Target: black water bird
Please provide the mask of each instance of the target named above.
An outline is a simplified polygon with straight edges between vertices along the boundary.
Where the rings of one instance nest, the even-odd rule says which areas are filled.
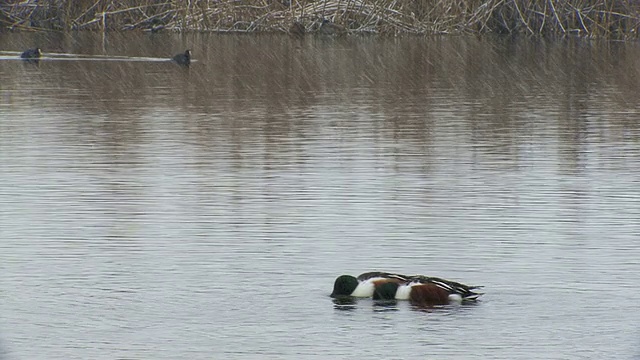
[[[39,48],[31,48],[33,49],[28,49],[23,52],[20,56],[21,58],[26,59],[37,59],[41,57],[42,53],[41,49]]]
[[[185,66],[189,66],[191,61],[191,50],[187,50],[183,53],[182,53],[175,55],[172,59],[172,61],[176,62],[177,64]]]

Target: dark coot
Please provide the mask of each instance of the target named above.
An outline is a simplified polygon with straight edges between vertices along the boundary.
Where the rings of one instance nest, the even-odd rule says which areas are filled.
[[[187,50],[183,53],[181,53],[176,55],[171,59],[178,64],[186,66],[190,65],[191,55],[191,50]]]
[[[42,53],[41,49],[39,48],[35,48],[31,49],[28,49],[21,54],[20,57],[24,59],[36,59],[41,57]]]

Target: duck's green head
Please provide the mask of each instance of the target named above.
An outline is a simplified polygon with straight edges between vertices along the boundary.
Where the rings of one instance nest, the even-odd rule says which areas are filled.
[[[349,296],[354,292],[358,285],[358,281],[355,277],[348,275],[341,275],[335,280],[332,294],[330,296],[334,298],[340,296]]]
[[[394,300],[399,284],[395,282],[387,282],[378,286],[374,289],[373,298],[375,300]]]

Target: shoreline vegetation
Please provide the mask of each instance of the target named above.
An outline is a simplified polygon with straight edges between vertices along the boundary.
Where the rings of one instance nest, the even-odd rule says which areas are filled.
[[[572,35],[592,37],[637,38],[640,25],[640,0],[315,0],[119,0],[7,0],[0,3],[0,30],[64,31],[79,30],[104,31],[118,31],[137,30],[154,32],[163,31],[189,31],[246,33],[259,32],[282,32],[294,35],[317,32],[328,34],[442,34],[487,33],[539,35]]]

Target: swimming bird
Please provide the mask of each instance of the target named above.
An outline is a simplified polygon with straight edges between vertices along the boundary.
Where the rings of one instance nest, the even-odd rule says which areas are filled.
[[[481,286],[469,286],[457,282],[435,277],[430,277],[419,275],[410,277],[405,283],[389,282],[376,286],[372,295],[374,300],[409,300],[413,304],[423,306],[445,305],[452,303],[459,303],[475,301],[483,294],[475,291]]]
[[[368,272],[355,277],[348,275],[341,275],[335,280],[332,294],[330,296],[335,298],[341,296],[366,297],[371,297],[373,294],[376,287],[388,282],[403,284],[408,282],[409,277],[400,274],[381,272]]]
[[[191,51],[186,49],[184,53],[177,54],[171,59],[175,62],[180,65],[188,66],[190,65],[191,57]]]
[[[41,57],[42,53],[41,49],[39,48],[31,48],[33,49],[28,49],[23,52],[20,56],[21,58],[26,59],[36,59]]]

